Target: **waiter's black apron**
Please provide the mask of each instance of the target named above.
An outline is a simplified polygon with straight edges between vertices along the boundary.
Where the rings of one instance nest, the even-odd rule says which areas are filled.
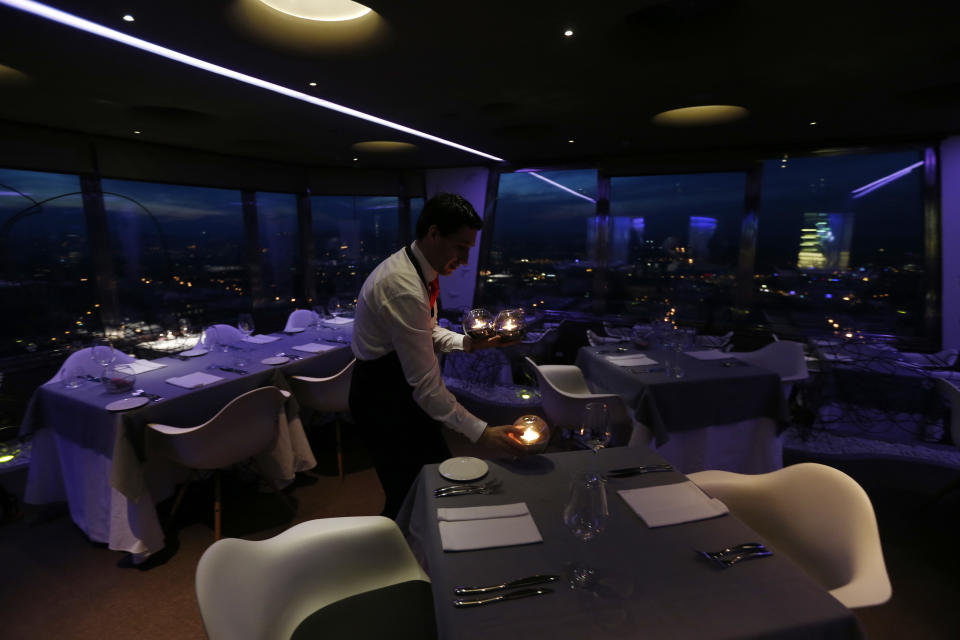
[[[440,462],[451,456],[441,432],[443,426],[426,414],[413,398],[413,387],[407,382],[397,353],[393,351],[377,359],[365,361],[358,359],[353,369],[349,399],[350,410],[373,461],[386,496],[383,516],[395,518],[406,495],[423,465]],[[407,245],[406,252],[422,282],[424,278],[420,266]]]

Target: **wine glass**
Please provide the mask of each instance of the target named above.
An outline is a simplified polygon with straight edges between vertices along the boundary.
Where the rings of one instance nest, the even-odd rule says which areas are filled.
[[[328,300],[327,310],[332,317],[337,318],[341,316],[343,312],[343,305],[339,299],[334,296]]]
[[[94,341],[90,349],[91,358],[100,366],[101,370],[104,370],[112,364],[116,358],[116,353],[112,344],[109,340],[104,339],[100,339]]]
[[[576,474],[571,481],[569,498],[564,508],[563,519],[565,525],[575,537],[585,543],[595,540],[606,527],[609,520],[609,514],[605,483],[599,474],[592,472],[581,472]],[[567,565],[567,576],[570,588],[588,588],[595,583],[596,569],[578,562]]]
[[[580,440],[596,453],[608,443],[612,435],[608,405],[604,402],[596,401],[585,405],[580,425],[576,433]]]
[[[246,337],[249,337],[254,331],[254,322],[251,314],[246,313],[239,314],[237,327],[242,334]]]

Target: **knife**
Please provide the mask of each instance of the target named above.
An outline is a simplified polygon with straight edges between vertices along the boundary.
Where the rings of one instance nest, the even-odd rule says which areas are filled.
[[[553,589],[539,588],[532,588],[530,589],[524,589],[505,593],[487,598],[477,599],[455,599],[453,602],[454,606],[460,608],[483,605],[503,601],[511,600],[552,593]]]
[[[621,478],[648,473],[659,472],[669,472],[674,470],[672,466],[668,465],[651,465],[647,466],[630,467],[610,470],[604,474],[608,477]]]
[[[536,575],[501,584],[482,587],[456,587],[453,592],[458,595],[463,595],[482,594],[505,589],[509,589],[529,586],[544,583],[557,581],[560,576],[547,574],[545,575]]]
[[[247,371],[229,367],[219,367],[219,369],[226,372],[230,372],[240,374],[245,374],[249,373]]]

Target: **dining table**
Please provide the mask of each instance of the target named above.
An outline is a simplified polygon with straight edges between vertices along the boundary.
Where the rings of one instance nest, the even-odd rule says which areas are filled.
[[[64,384],[58,376],[35,390],[21,425],[21,436],[32,440],[32,458],[23,499],[32,505],[66,501],[72,519],[91,541],[107,544],[109,549],[130,552],[138,563],[164,547],[164,534],[155,505],[171,495],[176,484],[185,480],[189,471],[145,450],[145,434],[150,422],[179,427],[195,427],[210,419],[236,396],[270,384],[287,390],[286,378],[292,375],[328,376],[342,369],[353,358],[349,343],[352,326],[343,324],[289,334],[254,335],[233,344],[209,349],[201,348],[137,363],[156,368],[135,375],[135,393],[111,393],[100,380],[88,380],[75,389]],[[290,397],[278,416],[278,437],[272,448],[255,458],[258,473],[275,485],[282,486],[292,481],[296,473],[317,466],[303,427],[295,398]],[[198,374],[213,376],[200,386],[185,389],[168,381]],[[118,400],[131,404],[136,397],[144,404],[124,410],[110,410]]]
[[[746,638],[862,638],[863,632],[854,614],[788,557],[774,549],[772,555],[745,560],[725,569],[694,550],[718,550],[743,542],[766,542],[755,531],[724,509],[695,520],[647,525],[624,496],[644,494],[640,501],[652,499],[653,493],[686,488],[687,478],[677,470],[615,477],[610,469],[661,464],[666,460],[650,447],[642,446],[540,454],[515,460],[486,460],[487,472],[473,484],[490,483],[495,492],[437,497],[434,490],[454,483],[440,475],[441,465],[426,465],[411,488],[397,520],[415,554],[431,578],[438,637],[445,640],[485,640],[492,637],[555,640],[593,638],[703,639]],[[514,509],[519,504],[531,519],[541,540],[491,541],[489,547],[448,550],[441,519],[468,508]],[[607,509],[605,525],[586,542],[567,526],[571,490],[585,474],[603,478]],[[483,596],[456,596],[455,587],[493,586],[534,575],[553,575],[557,580],[535,585],[549,592],[476,606],[456,607],[456,598],[477,599],[512,591],[502,590]],[[494,525],[487,534],[494,538],[511,524]],[[485,547],[482,537],[473,546]]]
[[[712,349],[702,349],[680,352],[657,348],[640,349],[634,346],[608,344],[582,347],[578,352],[576,362],[594,391],[618,394],[634,416],[634,430],[631,443],[649,444],[685,473],[708,469],[720,469],[743,473],[763,473],[782,467],[782,446],[780,435],[788,424],[788,411],[779,376],[774,372],[736,358],[736,354]]]

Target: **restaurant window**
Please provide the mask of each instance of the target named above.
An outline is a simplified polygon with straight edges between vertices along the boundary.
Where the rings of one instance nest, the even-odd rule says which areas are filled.
[[[0,306],[3,310],[0,322],[0,355],[18,354],[72,343],[88,330],[99,330],[99,314],[96,307],[97,298],[91,264],[87,230],[78,176],[53,173],[0,169]]]
[[[177,329],[179,321],[185,318],[195,328],[214,322],[234,323],[237,312],[249,309],[251,304],[248,285],[241,194],[234,190],[104,179],[102,185],[114,255],[123,320],[128,326],[140,324],[168,331]]]
[[[297,300],[296,288],[299,257],[298,222],[296,196],[292,194],[258,192],[256,195],[259,238],[264,292],[268,306],[281,306],[302,305],[303,301]]]
[[[311,196],[311,203],[315,249],[315,282],[320,304],[327,304],[330,297],[354,300],[367,276],[382,260],[400,248],[398,220],[398,198],[383,196]]]
[[[754,299],[757,308],[775,332],[804,334],[841,333],[887,334],[904,338],[923,337],[925,298],[929,277],[924,268],[923,154],[917,150],[900,152],[800,158],[786,156],[764,163],[759,221]]]
[[[597,170],[556,171],[504,173],[500,176],[489,260],[478,281],[477,304],[490,309],[515,308],[556,310],[591,310],[592,304],[594,255],[593,250],[596,207]]]
[[[709,329],[732,304],[739,253],[739,240],[744,204],[745,174],[741,172],[619,177],[611,179],[611,213],[607,228],[607,311],[642,317],[661,306],[675,308],[678,322]]]
[[[423,209],[425,203],[425,199],[421,197],[412,197],[409,199],[410,205],[410,234],[411,242],[417,238],[416,227],[419,216]]]

